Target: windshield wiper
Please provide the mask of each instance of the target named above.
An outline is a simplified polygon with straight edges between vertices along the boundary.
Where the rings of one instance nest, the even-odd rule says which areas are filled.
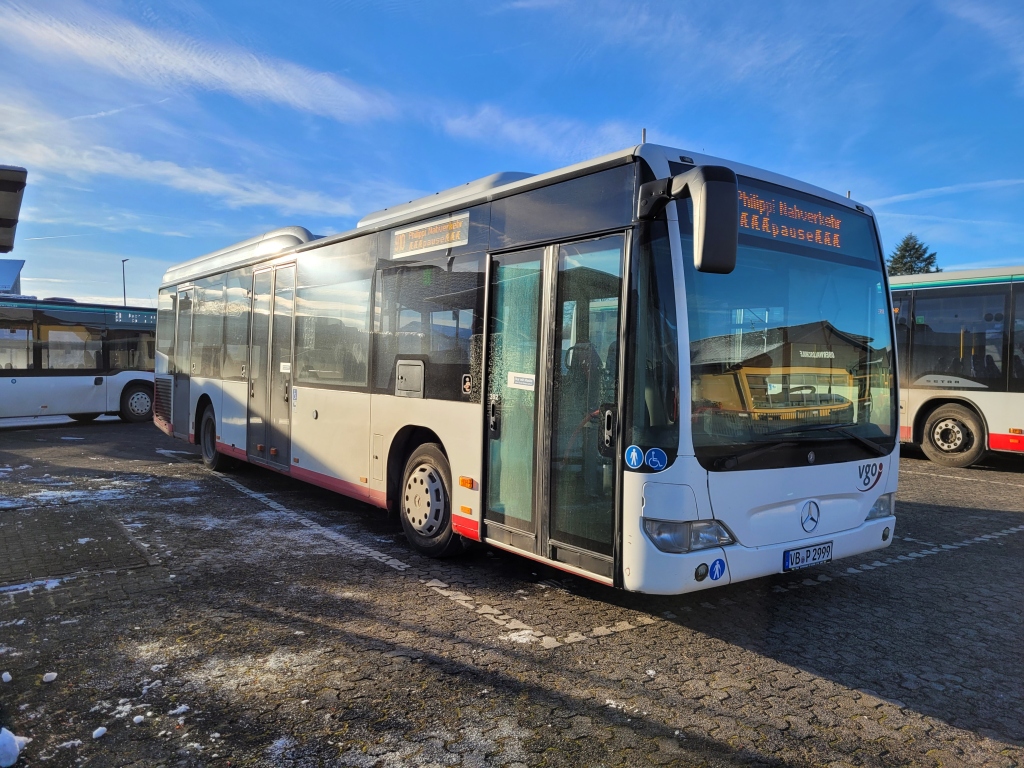
[[[751,459],[775,449],[794,446],[799,443],[792,441],[777,441],[765,445],[761,445],[748,451],[736,454],[726,457],[721,457],[715,461],[716,468],[730,470]]]
[[[845,424],[818,424],[804,425],[778,430],[768,433],[768,435],[797,434],[804,432],[819,431],[837,432],[856,441],[879,456],[888,455],[889,451],[875,443],[849,429],[849,427],[856,426],[855,422]]]

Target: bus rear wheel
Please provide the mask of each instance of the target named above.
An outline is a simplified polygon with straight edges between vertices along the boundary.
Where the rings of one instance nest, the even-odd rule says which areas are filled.
[[[462,552],[462,538],[454,532],[452,524],[451,473],[447,459],[438,445],[429,443],[420,446],[413,452],[406,463],[399,499],[400,518],[407,539],[414,549],[429,557],[446,557]]]
[[[94,421],[101,414],[97,413],[85,413],[83,414],[70,414],[69,416],[74,420],[81,423],[86,423]]]
[[[979,461],[985,453],[984,430],[980,419],[975,412],[963,406],[950,404],[938,407],[928,418],[924,430],[923,451],[930,460],[941,465],[951,467],[967,467]]]
[[[203,413],[200,424],[200,437],[199,441],[204,465],[212,471],[227,471],[235,466],[235,461],[217,450],[216,441],[217,434],[215,413],[212,406],[206,408]]]
[[[122,392],[120,405],[119,416],[122,421],[133,423],[138,423],[152,420],[153,416],[152,410],[153,400],[152,389],[142,384],[133,384],[126,387]]]

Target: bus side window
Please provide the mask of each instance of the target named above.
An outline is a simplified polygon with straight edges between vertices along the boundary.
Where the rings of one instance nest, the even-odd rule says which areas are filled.
[[[913,350],[911,382],[926,376],[934,376],[966,379],[984,384],[988,391],[1006,391],[1005,352],[1007,348],[1009,296],[1008,287],[995,285],[978,288],[917,290],[914,301]]]
[[[0,319],[0,366],[5,372],[14,371],[26,371],[33,368],[33,355],[34,329],[31,321]]]
[[[1024,391],[1024,287],[1014,283],[1013,287],[1014,303],[1014,318],[1010,351],[1010,374],[1011,388],[1017,391]]]
[[[480,254],[435,260],[425,264],[387,266],[379,273],[376,309],[377,321],[375,332],[375,391],[394,395],[397,360],[423,360],[425,371],[424,398],[455,400],[478,399],[481,364],[485,258]],[[462,380],[468,374],[473,382],[471,393],[463,393]]]

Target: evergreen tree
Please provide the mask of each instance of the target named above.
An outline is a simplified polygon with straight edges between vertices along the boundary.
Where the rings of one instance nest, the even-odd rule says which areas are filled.
[[[936,252],[929,252],[927,246],[912,233],[908,233],[899,243],[888,258],[887,265],[889,275],[908,275],[943,271],[936,264]]]

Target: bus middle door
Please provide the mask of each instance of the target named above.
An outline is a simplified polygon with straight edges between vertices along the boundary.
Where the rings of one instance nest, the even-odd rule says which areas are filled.
[[[247,440],[247,452],[250,460],[287,470],[291,461],[290,444],[291,434],[290,425],[293,394],[292,385],[292,368],[295,265],[286,266],[255,272],[254,279],[249,374],[249,394]]]

